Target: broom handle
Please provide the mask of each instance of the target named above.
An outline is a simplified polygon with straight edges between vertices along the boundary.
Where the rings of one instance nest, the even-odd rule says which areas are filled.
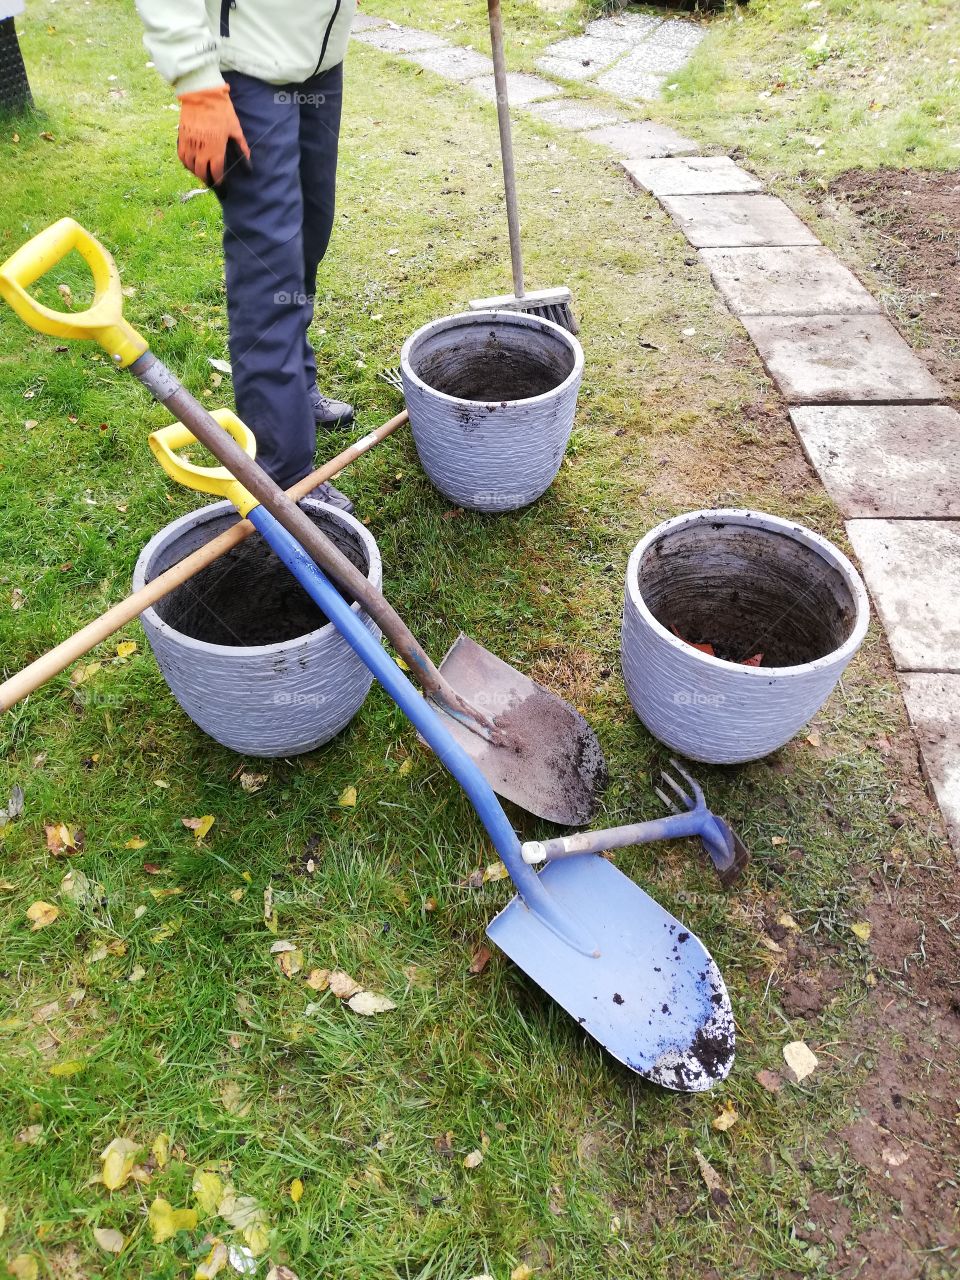
[[[524,297],[524,278],[516,188],[516,183],[504,48],[504,42],[500,0],[488,0],[488,12],[493,60],[501,155],[506,202],[514,291],[517,298]]]
[[[73,663],[151,606],[242,542],[254,532],[254,526],[246,519],[232,526],[119,603],[0,685],[0,711],[5,711]],[[288,490],[288,496],[295,501],[302,499],[318,485],[335,477],[343,469],[409,421],[405,411],[351,445],[335,457]]]

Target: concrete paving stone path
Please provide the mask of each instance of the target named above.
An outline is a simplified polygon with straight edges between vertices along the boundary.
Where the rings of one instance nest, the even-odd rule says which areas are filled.
[[[888,320],[879,315],[789,317],[772,315],[746,316],[740,318],[772,378],[789,404],[870,402],[899,403],[907,401],[934,402],[944,399],[944,391]]]
[[[734,315],[791,315],[878,313],[881,306],[849,270],[825,246],[809,247],[778,247],[701,249],[700,256],[710,270],[714,283]]]
[[[656,196],[677,195],[702,195],[759,191],[763,188],[757,178],[735,164],[733,160],[724,156],[692,156],[657,159],[645,159],[624,162],[624,168],[635,182]]]
[[[960,752],[956,749],[960,739],[960,674],[938,673],[905,673],[901,681],[909,718],[919,741],[924,769],[945,819],[954,847],[960,851]]]
[[[782,200],[766,193],[717,195],[664,195],[660,198],[663,206],[671,215],[692,245],[697,248],[742,248],[768,246],[812,246],[820,243],[816,236]],[[677,149],[670,154],[682,154]]]
[[[847,522],[848,536],[862,566],[864,577],[880,615],[899,671],[960,671],[960,521],[854,519]]]
[[[546,101],[538,101],[522,108],[529,114],[552,126],[574,132],[581,132],[589,130],[602,132],[608,127],[617,128],[619,118],[616,112],[583,101],[561,98],[554,98]]]
[[[698,153],[698,145],[667,126],[643,121],[619,123],[593,130],[586,135],[591,142],[608,147],[624,162],[631,162],[654,158],[661,158]]]
[[[826,405],[791,408],[790,415],[807,457],[845,518],[863,517],[936,518],[960,517],[960,414],[946,405]]]
[[[891,645],[910,719],[918,738],[927,777],[945,816],[949,835],[960,855],[960,497],[960,415],[943,403],[947,395],[864,289],[784,202],[765,192],[761,181],[725,156],[700,156],[698,143],[654,122],[618,119],[621,101],[631,111],[643,97],[654,97],[695,48],[705,28],[652,15],[624,14],[588,23],[583,33],[545,49],[537,67],[551,75],[605,89],[613,100],[570,98],[550,79],[519,72],[507,76],[511,103],[549,125],[579,134],[614,155],[634,183],[655,195],[711,269],[716,283],[750,335],[770,375],[787,400],[795,429],[810,461],[847,521],[847,530]],[[354,23],[355,38],[466,87],[492,102],[496,95],[486,54],[362,13]]]

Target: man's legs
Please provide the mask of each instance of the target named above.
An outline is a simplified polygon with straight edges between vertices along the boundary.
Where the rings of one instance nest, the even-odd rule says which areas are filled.
[[[237,413],[256,434],[259,462],[278,484],[287,488],[313,469],[316,429],[310,402],[304,358],[305,333],[313,309],[307,300],[304,248],[304,207],[300,177],[300,107],[294,90],[272,85],[240,73],[226,72],[232,100],[252,154],[249,169],[241,160],[230,165],[224,183],[217,190],[223,207],[226,278],[230,348]]]
[[[334,221],[337,159],[343,92],[343,68],[342,64],[300,85],[300,179],[303,201],[303,242],[305,287],[312,304],[316,286],[317,268],[327,249]],[[315,354],[305,333],[304,358],[308,388],[315,386],[317,375]]]

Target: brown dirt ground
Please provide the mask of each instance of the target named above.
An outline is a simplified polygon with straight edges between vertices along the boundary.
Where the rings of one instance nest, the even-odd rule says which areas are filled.
[[[850,1044],[843,1049],[852,1063],[869,1059],[873,1067],[859,1095],[860,1116],[837,1137],[860,1168],[872,1196],[887,1200],[888,1220],[858,1235],[849,1203],[818,1194],[811,1199],[808,1240],[833,1244],[837,1256],[832,1272],[846,1280],[948,1280],[960,1276],[960,1221],[958,1217],[960,1157],[960,884],[956,860],[947,852],[940,864],[906,865],[886,876],[871,875],[865,917],[872,926],[870,945],[877,983],[871,1000],[858,1017]],[[960,403],[960,171],[932,174],[885,170],[844,174],[831,185],[821,212],[833,215],[849,229],[855,251],[879,285],[888,309],[935,375]],[[895,829],[905,818],[936,821],[936,812],[918,779],[915,744],[905,737],[879,746],[893,757],[903,784],[890,823]],[[815,1019],[827,1003],[834,983],[822,957],[798,958],[797,972],[784,983],[782,1000],[793,1014]]]
[[[852,214],[854,226],[870,269],[883,286],[883,300],[934,374],[949,391],[954,402],[960,404],[960,170],[927,173],[889,169],[868,173],[853,171],[840,176],[829,186],[827,212],[831,203],[839,215]]]

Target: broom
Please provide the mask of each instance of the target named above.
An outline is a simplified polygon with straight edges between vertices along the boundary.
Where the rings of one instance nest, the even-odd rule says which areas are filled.
[[[507,211],[514,293],[470,301],[470,310],[511,310],[531,313],[555,322],[574,334],[578,333],[579,327],[571,309],[571,292],[564,286],[525,293],[508,94],[500,0],[487,0],[494,69],[501,153]]]

